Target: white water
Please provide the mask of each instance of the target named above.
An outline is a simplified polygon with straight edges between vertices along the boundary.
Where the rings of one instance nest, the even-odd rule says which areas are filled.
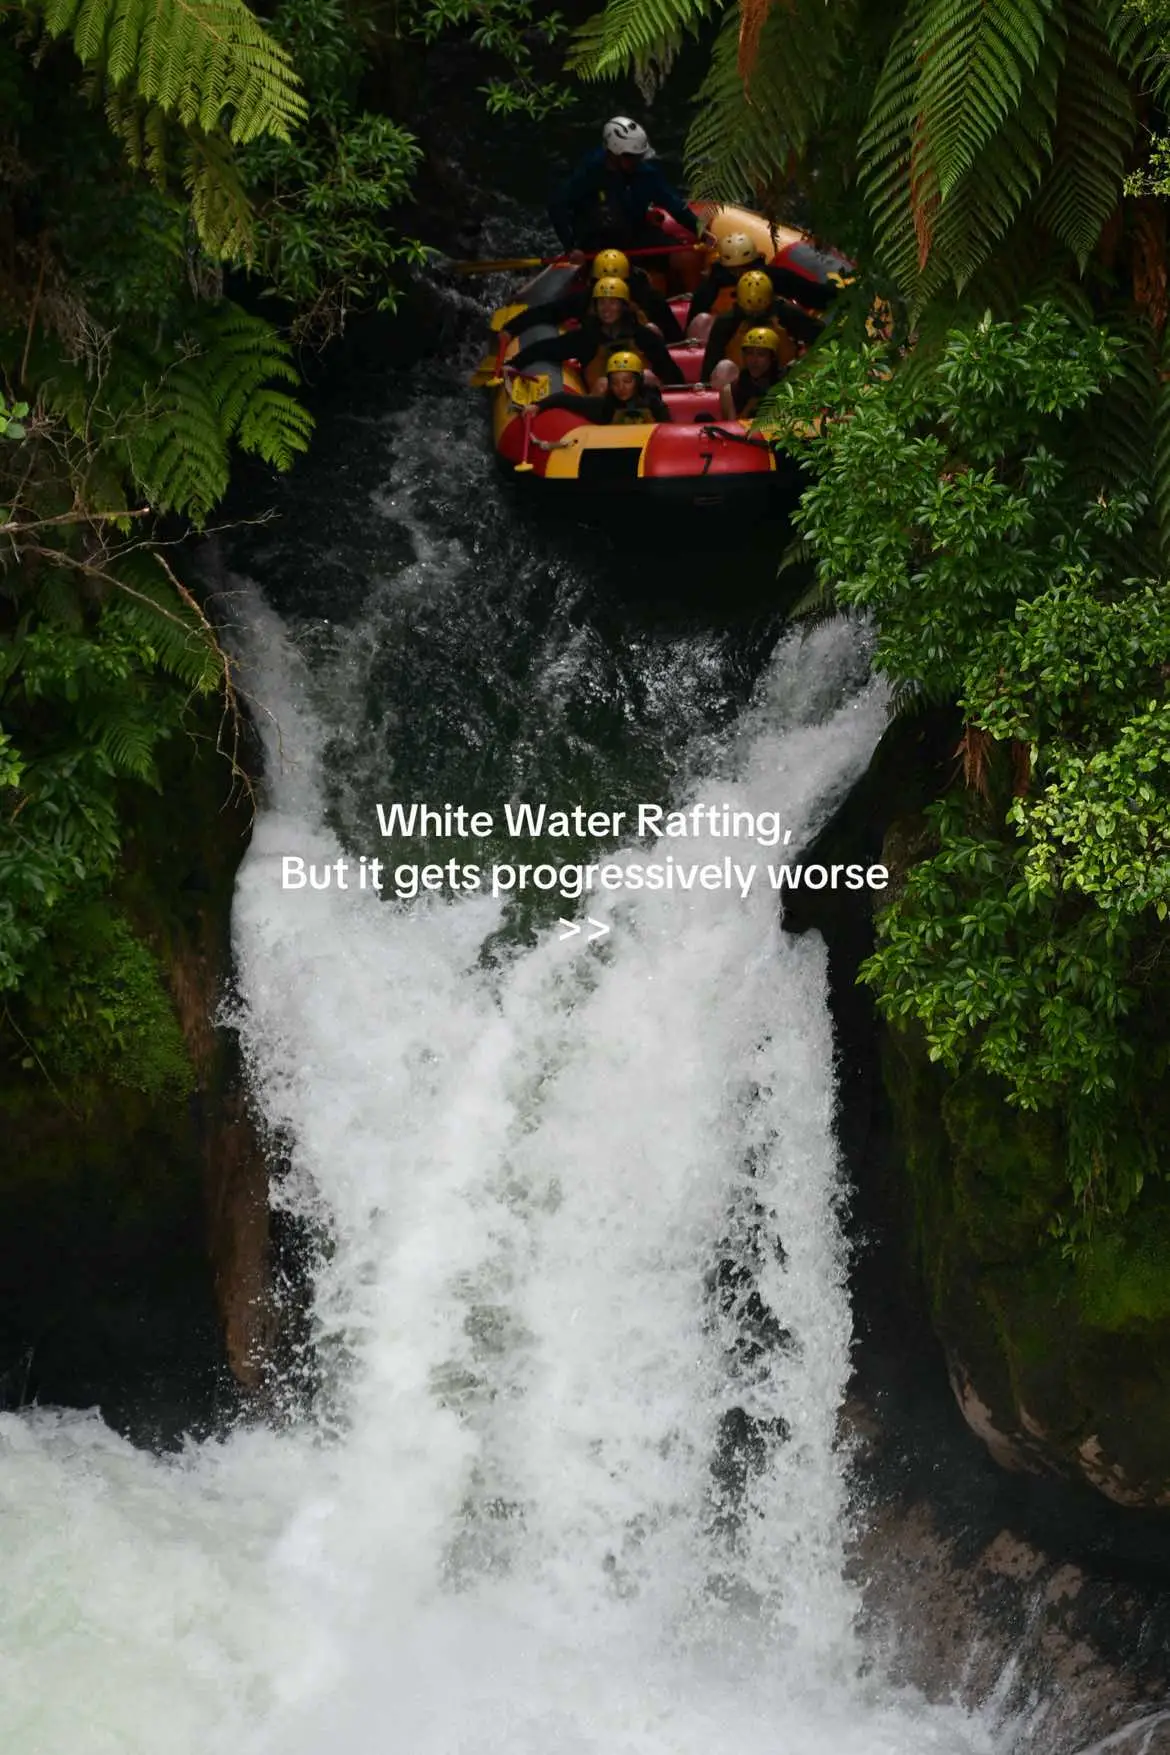
[[[331,1390],[317,1424],[240,1433],[167,1462],[130,1449],[90,1416],[44,1414],[0,1418],[0,1748],[18,1755],[650,1755],[961,1755],[998,1748],[989,1728],[891,1689],[864,1666],[842,1567],[850,1510],[836,1430],[850,1347],[830,1124],[833,1099],[822,946],[778,934],[770,894],[643,897],[616,905],[604,953],[546,937],[494,971],[476,963],[496,906],[481,899],[401,907],[334,893],[280,893],[280,854],[330,859],[340,851],[322,825],[317,730],[298,663],[274,618],[256,609],[257,694],[275,710],[270,796],[241,876],[236,917],[246,1044],[268,1119],[293,1141],[293,1173],[283,1195],[332,1239],[316,1288],[316,1323]],[[863,766],[883,720],[877,693],[848,694],[853,635],[833,626],[781,651],[724,767],[734,776],[692,796],[783,811],[797,843]],[[793,1340],[737,1380],[736,1320],[717,1312],[707,1285],[721,1238],[748,1254],[754,1210],[760,1290]],[[772,1441],[735,1526],[717,1522],[711,1468],[720,1416],[734,1406],[788,1422],[788,1441]]]

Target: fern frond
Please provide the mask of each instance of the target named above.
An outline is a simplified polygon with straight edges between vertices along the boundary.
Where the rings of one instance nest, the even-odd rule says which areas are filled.
[[[229,148],[222,138],[191,130],[183,141],[182,180],[189,197],[191,217],[203,249],[214,259],[250,264],[254,257],[252,207]]]
[[[265,387],[251,397],[238,426],[237,439],[242,450],[257,455],[277,469],[289,469],[297,457],[307,450],[312,430],[312,418],[292,397]]]
[[[918,97],[920,148],[937,178],[939,200],[944,202],[1014,113],[1022,100],[1028,76],[1037,70],[1045,43],[1051,40],[1050,23],[1056,0],[930,0],[922,17],[917,48],[920,76]]]
[[[1064,46],[1062,19],[1043,15],[1049,0],[1025,0],[1021,9],[1012,0],[989,16],[966,0],[929,0],[907,13],[887,53],[862,141],[863,183],[882,260],[916,313],[948,284],[961,293],[1011,227],[1029,195],[1041,184],[1049,159]],[[941,46],[931,38],[942,32]]]
[[[870,114],[858,144],[862,166],[860,181],[870,211],[880,261],[906,296],[912,297],[920,266],[919,226],[916,222],[914,197],[921,192],[912,188],[911,157],[917,126],[919,7],[911,3],[896,30],[879,74]]]
[[[157,509],[188,512],[198,524],[225,493],[229,475],[228,441],[203,375],[201,363],[197,359],[173,366],[160,382],[143,387],[141,415],[128,444],[129,459],[136,479],[142,483],[153,506]]]
[[[585,80],[600,80],[670,62],[687,36],[696,37],[704,23],[727,4],[727,0],[608,0],[602,11],[575,32],[575,44],[567,58],[567,66]]]
[[[830,8],[815,0],[795,0],[792,5],[774,6],[763,21],[747,97],[739,68],[741,44],[738,16],[733,12],[725,20],[716,41],[708,74],[696,98],[697,112],[687,143],[687,171],[693,193],[701,198],[731,202],[775,183],[786,169],[791,153],[801,153],[822,121],[837,84],[840,65],[857,9],[852,0]]]
[[[158,787],[158,778],[154,755],[160,736],[158,717],[140,706],[136,709],[129,704],[118,706],[106,704],[102,710],[81,714],[81,727],[90,743],[105,756],[111,772]]]
[[[1170,327],[1163,337],[1154,412],[1153,498],[1159,545],[1165,563],[1170,561]]]
[[[1074,253],[1082,272],[1121,196],[1125,164],[1137,122],[1130,92],[1111,59],[1108,42],[1094,9],[1084,0],[1066,0],[1068,39],[1065,62],[1059,86],[1054,161],[1034,210],[1040,224]]]
[[[132,97],[207,135],[222,126],[237,144],[267,133],[285,140],[306,115],[306,107],[289,54],[264,29],[242,0],[31,0],[51,37],[69,37],[82,64],[98,73],[111,91]]]
[[[121,558],[113,567],[113,576],[124,588],[113,592],[103,610],[103,624],[129,634],[145,658],[198,694],[207,694],[218,688],[223,668],[210,630],[180,597],[154,555],[147,551]]]

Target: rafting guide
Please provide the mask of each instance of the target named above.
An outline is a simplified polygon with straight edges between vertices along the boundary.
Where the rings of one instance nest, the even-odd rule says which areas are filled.
[[[775,810],[752,811],[725,804],[696,803],[679,810],[645,802],[617,811],[510,801],[497,812],[451,804],[376,804],[379,832],[384,839],[425,837],[482,842],[497,837],[532,842],[641,840],[659,843],[652,858],[641,857],[637,847],[569,862],[530,850],[525,860],[476,863],[460,860],[400,862],[366,855],[311,862],[296,853],[281,856],[281,888],[286,889],[384,891],[403,901],[423,894],[487,893],[496,898],[535,892],[570,900],[613,892],[728,892],[744,900],[757,888],[861,891],[885,889],[889,878],[885,866],[850,863],[763,862],[751,856],[751,846],[769,852],[786,849],[793,838]],[[661,851],[661,841],[738,841],[736,851],[713,856],[708,844],[692,858]]]

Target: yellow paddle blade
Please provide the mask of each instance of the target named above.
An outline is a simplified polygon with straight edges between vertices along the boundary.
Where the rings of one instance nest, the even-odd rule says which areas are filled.
[[[517,376],[511,381],[510,391],[512,402],[520,408],[541,400],[550,393],[550,381],[547,373],[536,376]]]
[[[490,326],[494,332],[498,332],[506,327],[513,318],[527,310],[527,305],[520,303],[514,303],[496,310],[491,317]]]
[[[497,360],[494,354],[484,355],[484,357],[474,371],[469,377],[468,382],[471,387],[493,387],[501,382],[497,370]]]
[[[484,274],[511,271],[544,266],[547,259],[540,257],[526,257],[496,260],[444,261],[441,265],[447,271],[465,275]]]

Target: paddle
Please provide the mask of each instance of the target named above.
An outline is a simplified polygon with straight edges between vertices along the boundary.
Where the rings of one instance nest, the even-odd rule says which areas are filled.
[[[502,259],[459,261],[437,257],[436,265],[452,273],[468,275],[508,272],[555,265],[572,266],[565,254],[546,257],[519,257]],[[698,243],[665,242],[661,245],[622,251],[628,258],[633,259],[673,254],[682,249],[701,249],[706,247]],[[586,261],[601,252],[585,252]]]

